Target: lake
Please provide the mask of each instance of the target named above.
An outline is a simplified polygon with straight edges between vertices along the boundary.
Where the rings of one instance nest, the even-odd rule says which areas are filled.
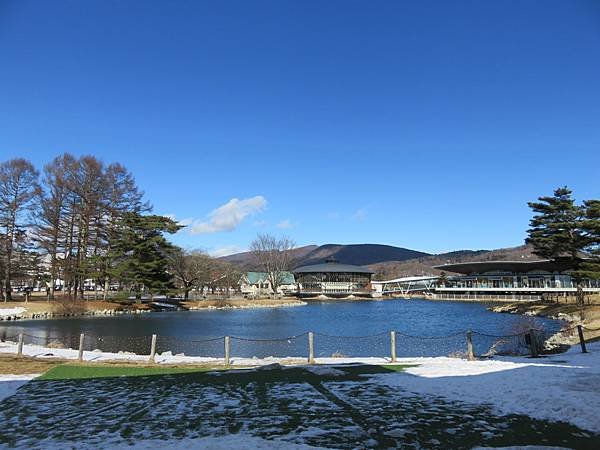
[[[521,333],[532,327],[543,329],[546,335],[557,332],[562,323],[554,320],[494,313],[487,310],[488,304],[472,302],[432,301],[421,299],[399,300],[335,301],[311,302],[305,306],[245,309],[162,312],[111,317],[70,318],[0,323],[0,337],[10,338],[19,333],[25,333],[25,342],[43,345],[59,343],[77,349],[80,332],[86,334],[85,350],[126,351],[149,354],[151,334],[158,334],[158,352],[184,353],[191,356],[206,356],[223,357],[223,336],[231,336],[231,353],[233,357],[307,356],[307,331],[315,332],[315,356],[388,356],[390,352],[390,329],[397,332],[397,356],[436,356],[465,353],[466,347],[466,330],[472,329],[476,354],[484,354],[492,347],[504,353],[525,353],[527,349],[524,336],[502,337]]]

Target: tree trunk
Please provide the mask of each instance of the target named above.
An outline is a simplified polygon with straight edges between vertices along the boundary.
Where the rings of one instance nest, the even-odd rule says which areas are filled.
[[[55,284],[56,274],[54,271],[51,275],[50,286],[49,286],[47,294],[48,300],[53,299],[54,299],[55,289]]]
[[[584,298],[585,296],[581,282],[580,280],[577,284],[577,295],[576,293],[577,300],[577,304],[583,306],[584,304]]]
[[[6,302],[12,300],[10,282],[10,278],[9,280],[8,275],[5,279],[4,294],[4,301]]]

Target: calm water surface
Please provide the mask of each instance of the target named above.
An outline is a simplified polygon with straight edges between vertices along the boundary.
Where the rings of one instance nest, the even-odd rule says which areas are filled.
[[[409,300],[312,302],[305,306],[250,309],[169,312],[92,318],[77,318],[4,322],[0,326],[0,336],[26,333],[33,344],[37,340],[71,342],[82,333],[87,334],[86,349],[129,350],[143,353],[148,346],[150,334],[157,334],[159,351],[205,356],[220,356],[223,352],[223,340],[218,338],[226,335],[242,339],[232,339],[232,356],[297,356],[306,354],[306,331],[315,331],[316,356],[330,356],[334,353],[350,356],[376,356],[389,354],[389,330],[398,331],[398,356],[443,355],[462,350],[465,346],[464,330],[470,329],[492,336],[510,335],[527,327],[526,321],[533,320],[522,316],[488,312],[486,304],[470,302],[449,302],[414,299]],[[535,323],[549,332],[558,331],[561,322],[536,317]],[[476,350],[482,353],[498,339],[475,335]],[[368,336],[360,339],[341,339],[342,336]],[[403,334],[423,337],[423,339],[412,338]]]

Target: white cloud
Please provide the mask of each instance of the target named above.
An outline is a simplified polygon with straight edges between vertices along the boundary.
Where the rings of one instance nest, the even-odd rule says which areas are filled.
[[[356,210],[352,216],[351,217],[352,220],[359,221],[364,221],[367,217],[368,213],[366,208],[361,208],[357,210]]]
[[[221,247],[213,249],[212,249],[208,252],[210,256],[215,257],[217,258],[234,254],[244,251],[243,249],[237,246],[233,245],[228,245],[226,246]]]
[[[190,234],[207,234],[225,231],[232,231],[249,216],[261,212],[265,209],[267,202],[263,196],[256,196],[245,199],[241,199],[234,198],[212,211],[208,216],[208,221],[194,221],[190,229]]]
[[[295,225],[288,219],[284,219],[286,220],[283,220],[277,224],[277,228],[282,229],[290,229],[295,227]]]

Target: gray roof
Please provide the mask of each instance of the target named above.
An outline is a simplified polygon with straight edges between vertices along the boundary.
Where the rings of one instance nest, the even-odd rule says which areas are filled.
[[[333,263],[324,263],[312,265],[304,266],[297,268],[292,271],[294,273],[351,273],[356,273],[373,274],[374,272],[365,267],[347,264]]]
[[[525,273],[533,271],[556,272],[561,272],[574,269],[575,265],[568,259],[559,258],[554,260],[493,261],[479,261],[447,264],[434,266],[435,269],[467,275],[495,271],[502,271],[516,273]]]

